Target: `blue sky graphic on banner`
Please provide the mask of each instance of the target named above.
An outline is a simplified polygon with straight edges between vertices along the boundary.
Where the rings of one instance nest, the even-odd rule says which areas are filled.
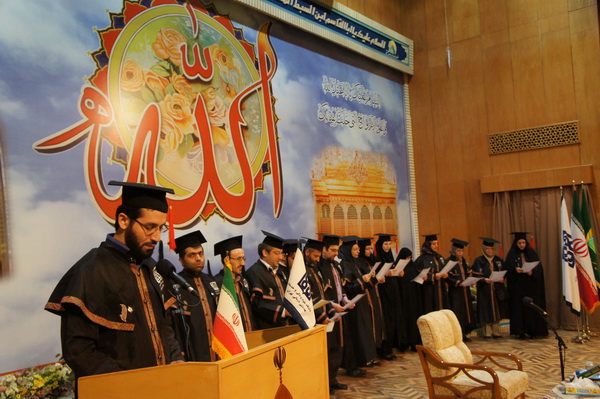
[[[245,64],[234,63],[230,70],[235,76],[219,74],[219,90],[236,89],[235,94],[267,73],[259,68],[260,49],[270,47],[276,58],[276,69],[262,89],[270,87],[276,143],[280,160],[281,190],[279,212],[277,204],[277,184],[270,144],[263,142],[269,121],[262,115],[262,126],[241,129],[253,176],[252,204],[235,204],[249,208],[241,217],[227,216],[226,205],[208,201],[208,208],[179,223],[176,236],[200,228],[208,241],[205,248],[215,274],[221,267],[211,245],[230,236],[243,234],[248,266],[257,259],[256,244],[263,240],[262,229],[286,238],[313,236],[320,231],[362,235],[382,232],[398,234],[397,250],[402,246],[413,247],[403,96],[403,74],[268,17],[231,1],[219,1],[215,12],[229,17],[237,39],[248,44],[256,59]],[[115,215],[104,215],[86,184],[89,141],[85,139],[60,151],[35,151],[34,145],[82,121],[80,102],[98,66],[91,55],[102,47],[99,32],[112,25],[108,13],[122,13],[123,1],[30,1],[6,0],[0,3],[0,122],[6,213],[8,271],[0,277],[0,373],[50,362],[60,353],[59,318],[42,309],[59,278],[89,249],[97,246],[114,229],[107,221]],[[170,149],[192,160],[188,165],[204,165],[195,161],[209,152],[199,144],[203,138],[213,137],[218,177],[226,180],[225,173],[240,174],[239,155],[229,143],[218,150],[217,136],[228,143],[233,128],[226,123],[217,126],[210,115],[212,135],[199,137],[191,130]],[[134,122],[119,127],[121,146],[103,139],[97,155],[104,181],[124,178],[134,127],[144,111],[140,108]],[[139,53],[134,60],[146,65],[163,77],[162,92],[141,95],[147,103],[158,102],[173,94],[174,88],[165,84],[177,72],[183,74],[183,68],[157,59],[141,61]],[[158,152],[157,171],[160,184],[173,184],[182,203],[206,175],[203,168],[187,186],[160,167],[168,153],[166,140]],[[244,120],[251,121],[270,107],[258,91],[240,107]],[[184,5],[173,5],[181,8],[180,29],[194,31]],[[199,16],[199,37],[208,31],[207,21],[215,15]],[[261,42],[259,31],[269,21],[268,44]],[[242,189],[233,177],[226,185],[231,192],[239,193]],[[210,88],[195,86],[209,105]],[[332,186],[345,187],[346,196],[342,202]],[[114,187],[104,187],[109,198],[118,194]],[[108,98],[118,118],[113,91]],[[221,41],[214,42],[224,48],[230,45]],[[227,161],[233,165],[228,171],[223,166]],[[177,265],[175,254],[166,254]],[[236,104],[231,97],[224,105]],[[131,54],[122,52],[123,61]]]

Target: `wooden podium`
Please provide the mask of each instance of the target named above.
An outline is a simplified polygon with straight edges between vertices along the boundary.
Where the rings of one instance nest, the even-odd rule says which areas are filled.
[[[311,329],[301,331],[298,326],[283,327],[246,333],[249,351],[230,358],[214,362],[192,362],[131,370],[85,377],[79,379],[78,386],[79,399],[125,399],[138,398],[183,399],[187,398],[220,399],[250,398],[257,399],[275,399],[281,382],[294,399],[317,398],[329,398],[327,359],[327,348],[325,326],[318,325]],[[281,370],[275,365],[283,363]]]

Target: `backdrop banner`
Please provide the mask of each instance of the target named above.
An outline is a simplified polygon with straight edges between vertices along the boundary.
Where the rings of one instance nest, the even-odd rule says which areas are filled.
[[[324,41],[238,2],[222,0],[210,6],[198,1],[183,2],[172,0],[33,1],[5,0],[0,3],[0,113],[2,192],[0,303],[0,373],[54,361],[60,352],[59,318],[42,309],[59,278],[82,256],[115,230],[112,224],[121,194],[119,188],[106,185],[111,180],[137,181],[173,188],[176,194],[168,196],[176,237],[198,228],[208,240],[205,248],[213,275],[221,269],[220,258],[213,256],[213,243],[241,234],[249,265],[257,259],[257,249],[264,229],[285,238],[314,237],[320,232],[367,237],[377,233],[396,234],[394,250],[402,246],[414,247],[407,143],[404,75],[400,72],[343,47]],[[165,256],[178,265],[176,255],[165,248]]]

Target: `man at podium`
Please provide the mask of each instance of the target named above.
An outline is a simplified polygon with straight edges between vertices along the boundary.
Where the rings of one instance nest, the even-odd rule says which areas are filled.
[[[155,262],[151,257],[155,246],[160,242],[161,232],[166,231],[168,205],[165,197],[167,192],[173,193],[173,190],[144,184],[111,182],[108,184],[122,186],[122,203],[116,210],[115,233],[107,235],[106,240],[83,256],[62,278],[48,300],[44,309],[61,316],[61,339],[63,356],[77,378],[84,376],[166,364],[183,361],[179,346],[175,340],[169,317],[165,311],[160,286],[154,275]]]

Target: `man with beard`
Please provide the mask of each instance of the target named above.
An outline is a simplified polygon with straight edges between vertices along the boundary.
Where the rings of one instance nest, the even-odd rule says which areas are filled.
[[[109,234],[99,247],[91,250],[76,263],[62,278],[48,300],[44,309],[61,316],[61,339],[63,356],[77,377],[161,365],[184,361],[176,341],[170,323],[169,315],[165,312],[161,288],[154,276],[154,261],[150,258],[156,245],[160,240],[160,233],[166,230],[168,205],[165,196],[174,190],[144,184],[112,182],[108,184],[122,186],[122,203],[117,209],[115,217],[115,234]]]
[[[257,328],[255,317],[252,309],[250,288],[248,281],[244,278],[243,273],[246,258],[245,253],[242,247],[242,236],[235,236],[219,242],[214,245],[214,255],[221,257],[223,265],[229,264],[231,268],[234,281],[234,287],[237,295],[243,327],[245,332],[256,330]],[[222,269],[215,277],[220,289],[224,278],[224,272]]]
[[[216,356],[211,347],[212,332],[219,294],[219,288],[214,278],[203,272],[205,264],[205,253],[202,245],[207,241],[200,231],[194,231],[175,239],[176,250],[183,270],[178,274],[196,290],[199,296],[193,296],[188,290],[181,290],[180,297],[183,304],[183,310],[189,325],[189,332],[182,322],[174,324],[179,328],[178,338],[180,345],[184,350],[187,361],[216,361]],[[174,292],[172,281],[168,281],[167,288],[170,293]]]

